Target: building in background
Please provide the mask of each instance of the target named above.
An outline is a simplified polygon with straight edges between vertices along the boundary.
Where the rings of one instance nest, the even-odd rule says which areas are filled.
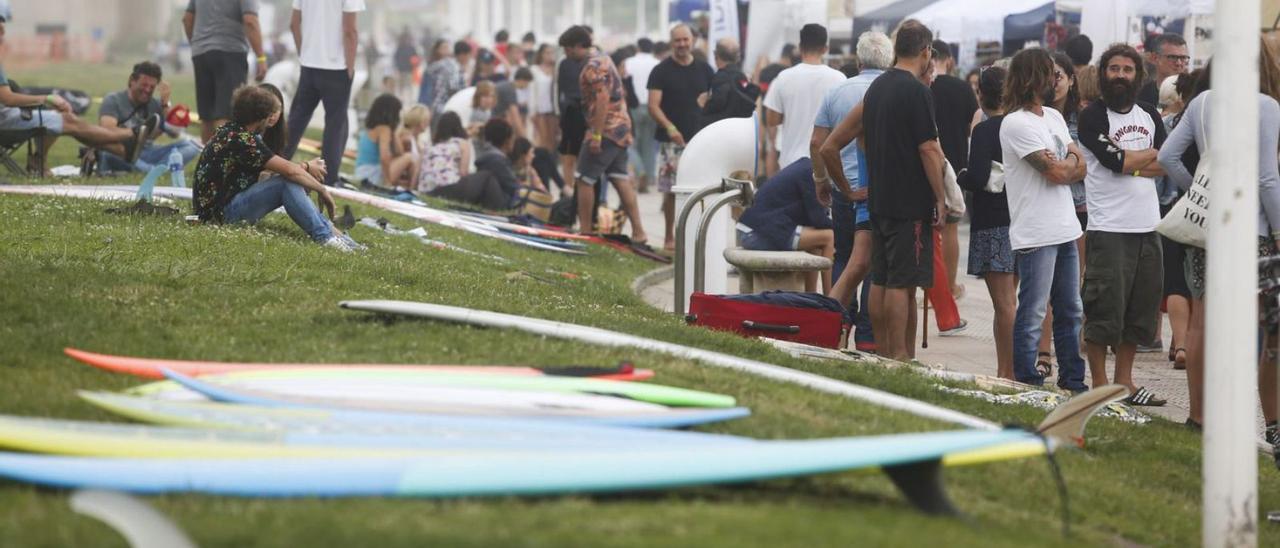
[[[112,52],[121,50],[144,51],[153,39],[181,32],[174,24],[176,15],[185,7],[185,0],[10,0],[14,20],[6,25],[6,57],[8,62],[14,64],[37,60],[71,60],[97,62],[106,61]]]

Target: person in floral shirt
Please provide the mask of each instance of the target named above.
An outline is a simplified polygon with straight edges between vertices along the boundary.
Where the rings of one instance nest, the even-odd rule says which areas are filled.
[[[643,244],[647,241],[638,210],[636,195],[627,171],[627,148],[631,142],[631,122],[621,76],[611,58],[593,48],[591,32],[583,26],[573,26],[560,36],[559,42],[567,57],[576,62],[586,62],[579,77],[583,110],[587,123],[587,131],[577,163],[577,202],[581,232],[591,232],[592,213],[596,205],[596,185],[607,177],[617,191],[625,211],[631,222],[633,243]]]
[[[356,251],[360,246],[336,230],[307,197],[307,189],[317,192],[331,220],[335,205],[326,187],[321,182],[327,172],[322,159],[295,164],[275,154],[263,139],[263,131],[283,123],[281,102],[271,90],[261,86],[246,86],[237,90],[233,97],[231,121],[220,127],[203,151],[196,167],[193,200],[195,212],[201,221],[212,223],[255,223],[282,205],[290,217],[316,242],[345,251]],[[258,180],[264,171],[273,174],[269,178]]]

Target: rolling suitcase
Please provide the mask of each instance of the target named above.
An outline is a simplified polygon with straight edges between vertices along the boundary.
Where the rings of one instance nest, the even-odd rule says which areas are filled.
[[[843,310],[837,301],[819,294],[787,291],[770,291],[758,294],[724,296],[693,292],[686,320],[687,324],[704,326],[712,329],[732,331],[747,337],[766,337],[837,349],[842,335]]]

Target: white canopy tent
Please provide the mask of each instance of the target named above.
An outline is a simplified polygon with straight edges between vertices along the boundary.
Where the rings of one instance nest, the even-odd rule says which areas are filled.
[[[1029,11],[1051,2],[1053,0],[941,0],[907,16],[919,21],[933,30],[935,38],[960,45],[960,55],[956,63],[962,67],[972,66],[978,42],[1003,41],[1004,20],[1007,16]]]

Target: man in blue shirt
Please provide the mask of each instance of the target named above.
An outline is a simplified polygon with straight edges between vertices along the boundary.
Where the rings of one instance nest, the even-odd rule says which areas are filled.
[[[827,158],[813,162],[814,178],[820,200],[833,204],[832,217],[835,229],[835,258],[832,274],[837,280],[829,294],[852,312],[858,310],[858,302],[855,293],[870,269],[871,238],[867,203],[867,180],[860,176],[860,164],[866,164],[856,141],[841,149],[837,162]],[[862,99],[872,82],[893,62],[893,44],[885,34],[878,32],[866,32],[859,39],[856,49],[862,72],[830,89],[825,96],[816,116],[810,146],[812,159],[822,158],[819,149],[833,129]],[[874,345],[866,306],[868,285],[863,288],[863,309],[858,311],[856,338],[862,349],[871,349]],[[850,183],[849,192],[832,192],[832,183],[827,171],[838,166]]]

